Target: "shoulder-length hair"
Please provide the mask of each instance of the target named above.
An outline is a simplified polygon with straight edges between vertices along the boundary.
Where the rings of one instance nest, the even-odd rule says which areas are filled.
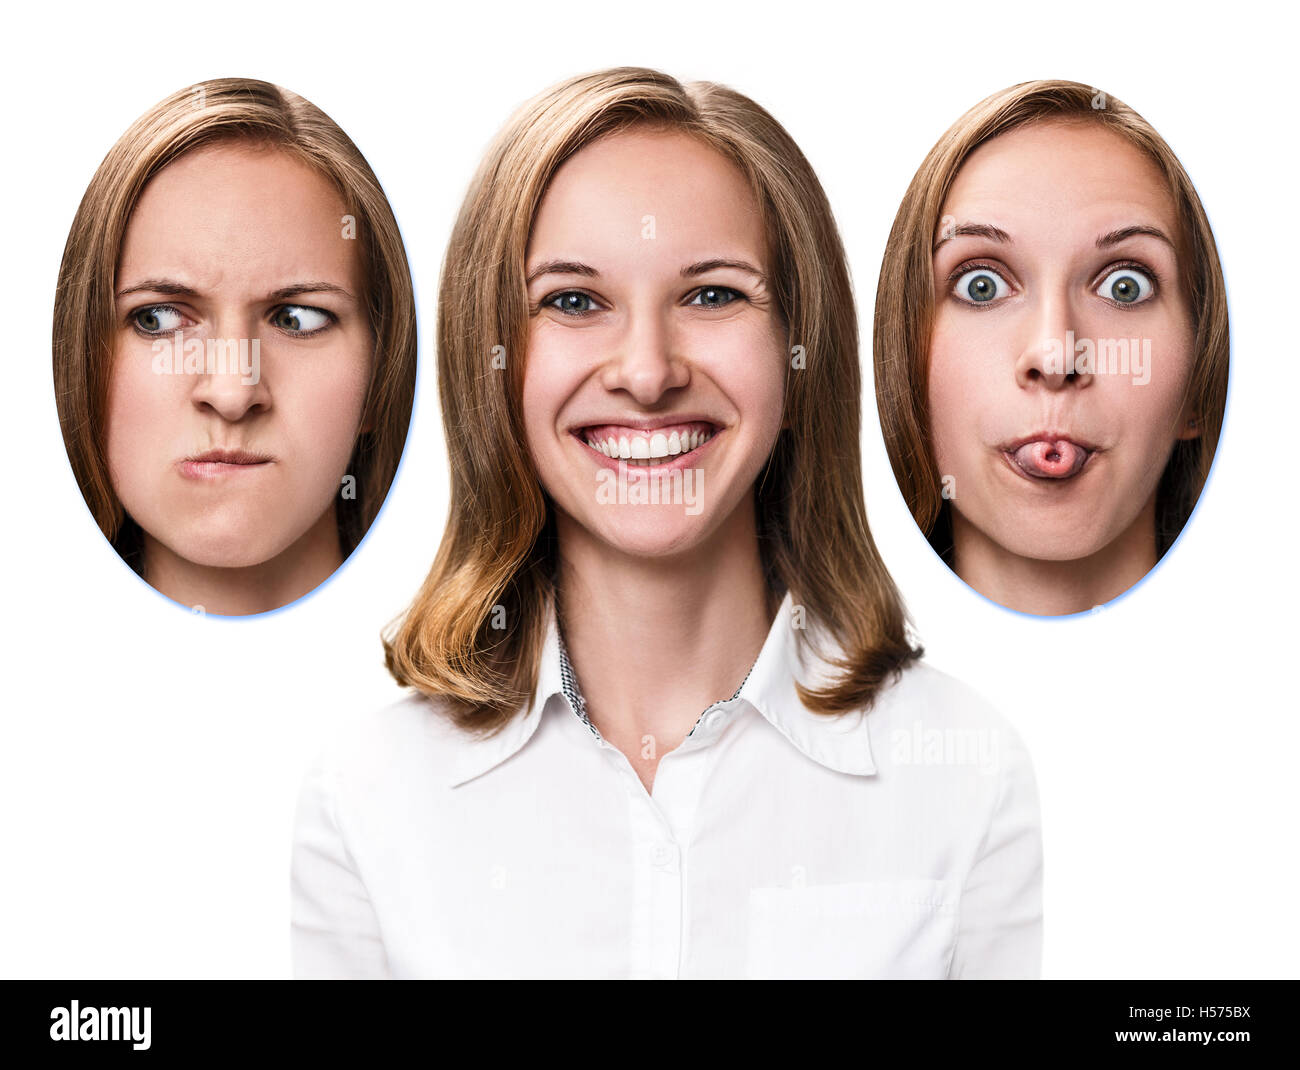
[[[1163,555],[1176,539],[1193,510],[1211,468],[1223,419],[1227,391],[1229,340],[1226,293],[1213,235],[1205,212],[1188,175],[1168,145],[1145,119],[1113,97],[1074,81],[1042,80],[1019,84],[988,97],[964,114],[935,144],[912,179],[893,224],[880,273],[873,334],[876,394],[883,434],[892,468],[909,509],[934,549],[949,562],[952,548],[950,504],[941,497],[941,478],[933,452],[928,407],[928,364],[935,303],[932,251],[938,232],[941,210],[956,175],[975,149],[1001,134],[1037,121],[1093,122],[1118,134],[1148,156],[1162,173],[1179,211],[1178,253],[1181,266],[1179,283],[1193,315],[1195,356],[1186,396],[1197,423],[1198,437],[1177,442],[1159,483],[1156,501],[1157,554]]]
[[[101,531],[138,573],[144,571],[142,532],[125,510],[112,485],[106,458],[107,401],[113,354],[115,277],[129,218],[150,178],[184,154],[219,142],[242,141],[269,146],[293,155],[334,184],[355,224],[357,251],[365,284],[365,300],[376,356],[363,407],[362,425],[347,471],[356,478],[355,497],[336,497],[335,511],[343,557],[350,555],[380,510],[401,458],[412,408],[416,370],[415,304],[408,264],[395,218],[378,180],[357,147],[329,117],[308,101],[278,86],[252,79],[226,78],[205,81],[170,95],[139,118],[111,148],[91,180],[74,219],[60,268],[53,326],[54,382],[62,432],[76,480]]]
[[[525,439],[520,402],[528,332],[525,255],[533,223],[548,183],[561,165],[586,145],[637,124],[682,132],[715,149],[739,168],[753,188],[767,234],[775,296],[792,351],[801,345],[804,367],[787,373],[784,404],[790,428],[781,432],[756,484],[760,550],[771,589],[784,585],[812,621],[827,628],[843,648],[843,676],[822,691],[799,690],[808,709],[829,715],[867,706],[889,677],[921,653],[909,643],[902,601],[873,544],[864,509],[859,449],[860,389],[857,325],[845,256],[826,197],[810,165],[785,130],[757,104],[733,90],[704,81],[684,85],[651,68],[622,67],[566,80],[523,105],[491,144],[469,188],[449,243],[441,280],[437,333],[440,398],[451,468],[450,514],[432,569],[407,612],[385,634],[386,665],[399,683],[444,700],[450,717],[463,728],[490,734],[504,726],[533,697],[549,613],[556,606],[553,510],[531,458],[514,446]],[[507,354],[505,371],[490,370],[494,354]]]

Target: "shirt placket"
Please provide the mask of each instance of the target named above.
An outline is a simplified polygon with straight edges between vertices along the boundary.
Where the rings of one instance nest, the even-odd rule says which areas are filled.
[[[597,743],[617,769],[627,788],[634,874],[629,947],[631,977],[638,979],[666,979],[680,977],[683,961],[686,859],[682,844],[690,842],[690,828],[701,789],[707,758],[704,749],[743,687],[743,682],[729,701],[712,704],[700,715],[684,743],[661,759],[656,774],[653,799],[646,791],[626,755],[603,739],[589,717],[562,640],[560,650],[562,688],[572,710],[588,726]]]

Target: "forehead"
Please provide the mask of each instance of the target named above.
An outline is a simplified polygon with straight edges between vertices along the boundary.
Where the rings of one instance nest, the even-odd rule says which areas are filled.
[[[736,165],[700,140],[679,132],[636,129],[607,136],[579,150],[559,168],[551,180],[534,223],[529,251],[546,250],[548,254],[579,244],[588,255],[625,256],[630,253],[679,255],[689,248],[716,256],[723,247],[761,259],[765,242],[763,224],[750,184]]]
[[[287,151],[241,143],[223,143],[197,149],[168,164],[150,180],[130,217],[120,258],[119,276],[179,277],[201,290],[228,287],[251,291],[282,286],[286,281],[323,278],[356,284],[356,241],[344,239],[344,204],[337,190],[326,178]]]
[[[1111,225],[1141,221],[1162,226],[1172,236],[1177,230],[1178,212],[1163,175],[1154,161],[1123,136],[1095,122],[1040,122],[1005,133],[980,146],[966,160],[950,188],[942,213],[958,216],[957,222],[976,221],[1000,226],[1012,234],[1013,239],[1077,228],[1090,234]]]

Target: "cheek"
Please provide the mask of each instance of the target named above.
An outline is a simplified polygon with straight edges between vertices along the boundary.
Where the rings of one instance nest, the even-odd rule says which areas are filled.
[[[334,474],[347,464],[352,452],[360,422],[368,379],[369,369],[363,357],[351,354],[326,363],[320,361],[314,366],[300,365],[287,372],[281,370],[273,385],[279,435],[296,457],[303,470]]]
[[[1132,358],[1130,369],[1134,374],[1105,377],[1114,380],[1109,402],[1128,426],[1154,440],[1176,434],[1190,381],[1193,362],[1193,340],[1190,327],[1178,322],[1156,322],[1129,339]],[[1136,356],[1140,351],[1142,355],[1140,365]]]
[[[779,323],[755,318],[745,321],[737,321],[732,329],[715,329],[713,334],[692,338],[690,352],[697,355],[696,365],[717,383],[742,416],[766,443],[775,438],[783,420],[786,370],[792,358],[786,349],[786,331]]]
[[[109,383],[106,417],[106,443],[111,481],[118,496],[125,499],[146,486],[157,471],[163,469],[179,445],[175,442],[185,401],[184,377],[153,375],[148,357],[137,359],[137,354],[129,352],[116,356]]]
[[[556,442],[558,414],[564,402],[578,387],[578,380],[572,371],[583,363],[575,348],[583,345],[582,340],[562,340],[556,337],[543,324],[530,331],[526,354],[522,391],[523,421],[528,450],[545,486],[553,467],[550,459],[559,447]],[[494,373],[504,376],[508,373],[502,368]]]
[[[981,439],[977,430],[978,414],[995,411],[995,399],[991,398],[992,370],[984,367],[967,352],[971,342],[950,323],[940,318],[933,332],[929,355],[927,396],[931,434],[936,462],[943,472],[952,472],[961,467],[960,460],[963,450]]]

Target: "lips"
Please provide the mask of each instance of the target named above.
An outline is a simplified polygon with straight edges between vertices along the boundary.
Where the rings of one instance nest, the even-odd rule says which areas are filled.
[[[215,449],[184,459],[179,465],[182,475],[194,479],[211,479],[232,474],[250,473],[265,469],[274,463],[272,457],[241,449]]]
[[[1033,480],[1068,480],[1079,474],[1090,459],[1097,451],[1095,446],[1061,435],[1045,434],[1007,444],[1000,449],[1016,473]]]
[[[264,463],[272,459],[268,456],[240,449],[229,450],[223,449],[215,449],[186,459],[191,462],[202,463],[218,463],[238,465],[246,465]]]

